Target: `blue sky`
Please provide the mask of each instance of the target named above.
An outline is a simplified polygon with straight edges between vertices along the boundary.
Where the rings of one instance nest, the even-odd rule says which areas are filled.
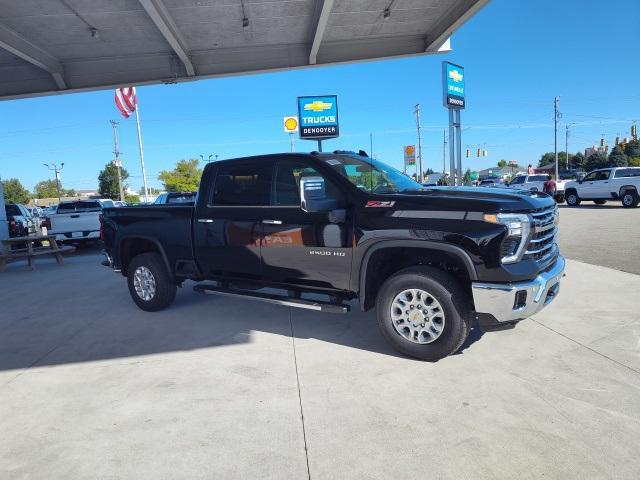
[[[149,184],[158,187],[157,172],[172,168],[176,160],[216,154],[223,158],[289,150],[289,136],[282,131],[282,116],[296,113],[296,95],[338,94],[342,137],[325,142],[325,150],[369,148],[369,135],[372,131],[374,156],[402,169],[402,145],[417,143],[413,107],[418,102],[422,108],[424,166],[439,169],[442,164],[442,131],[447,123],[447,112],[442,105],[441,60],[448,60],[466,67],[467,109],[462,112],[463,148],[487,147],[488,158],[463,158],[463,167],[475,170],[494,165],[500,158],[518,160],[521,164],[534,163],[542,152],[553,150],[553,96],[560,96],[561,125],[560,144],[564,150],[564,124],[571,123],[569,151],[578,151],[598,141],[603,133],[611,144],[617,133],[627,137],[632,119],[640,119],[640,63],[638,59],[640,4],[637,0],[615,0],[604,4],[597,0],[493,0],[452,37],[453,51],[449,54],[216,79],[172,85],[141,87],[138,92]],[[28,188],[51,175],[42,162],[66,162],[61,179],[66,188],[87,189],[97,187],[97,172],[114,157],[110,119],[119,119],[122,159],[131,176],[128,184],[137,189],[142,185],[134,119],[124,120],[115,109],[112,91],[96,92],[0,102],[0,174],[4,179],[18,177]],[[314,142],[296,140],[296,151],[309,151],[317,148]]]

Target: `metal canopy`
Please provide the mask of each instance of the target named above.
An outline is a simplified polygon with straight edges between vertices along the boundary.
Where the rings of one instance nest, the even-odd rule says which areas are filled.
[[[166,83],[250,72],[260,72],[401,56],[433,53],[449,50],[449,36],[489,0],[108,0],[0,0],[0,100],[138,84]]]

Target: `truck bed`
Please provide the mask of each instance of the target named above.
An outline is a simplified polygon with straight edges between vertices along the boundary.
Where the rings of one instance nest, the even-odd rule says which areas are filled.
[[[151,205],[149,206],[108,208],[104,210],[104,240],[107,251],[113,255],[117,252],[121,255],[127,255],[127,240],[138,239],[144,239],[161,246],[170,272],[176,272],[176,264],[178,260],[186,260],[193,261],[192,240],[192,231],[191,224],[194,210],[194,206],[177,206]],[[120,258],[114,257],[115,264],[120,265]]]

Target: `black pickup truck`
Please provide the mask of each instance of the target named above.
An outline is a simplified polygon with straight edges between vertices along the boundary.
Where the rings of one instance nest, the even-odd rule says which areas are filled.
[[[538,312],[557,296],[565,264],[556,244],[558,213],[554,201],[544,193],[474,187],[424,187],[393,168],[367,156],[365,152],[336,151],[332,153],[277,154],[220,161],[206,165],[194,206],[153,206],[104,209],[101,234],[105,245],[106,264],[127,278],[132,300],[144,311],[157,311],[170,306],[184,280],[198,281],[195,291],[233,296],[328,312],[347,312],[357,299],[362,310],[375,309],[381,333],[398,351],[423,360],[436,360],[456,352],[467,338],[474,317],[489,325],[509,324]]]

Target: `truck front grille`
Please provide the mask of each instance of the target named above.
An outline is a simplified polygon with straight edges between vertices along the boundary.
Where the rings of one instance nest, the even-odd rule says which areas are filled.
[[[532,229],[532,234],[524,254],[524,259],[532,259],[540,263],[545,263],[558,255],[558,249],[556,241],[557,231],[557,220],[558,214],[557,205],[544,210],[530,214],[533,220]]]

